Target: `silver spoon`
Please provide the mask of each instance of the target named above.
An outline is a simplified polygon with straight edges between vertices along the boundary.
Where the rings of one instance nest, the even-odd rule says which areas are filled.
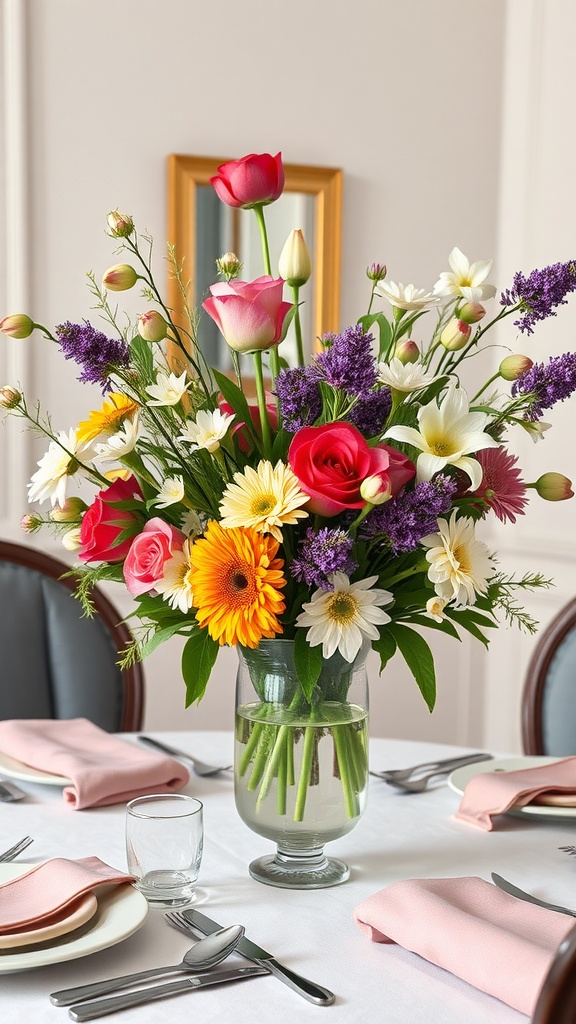
[[[244,927],[239,925],[223,928],[202,939],[189,949],[179,964],[150,969],[103,981],[74,987],[55,992],[50,995],[51,1003],[57,1006],[67,1006],[81,1000],[107,994],[131,985],[136,982],[144,981],[158,976],[182,973],[191,974],[211,968],[226,958],[233,950],[244,934]]]

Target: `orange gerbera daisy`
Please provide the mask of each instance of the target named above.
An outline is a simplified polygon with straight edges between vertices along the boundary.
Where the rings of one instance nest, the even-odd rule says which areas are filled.
[[[191,581],[197,620],[220,645],[238,645],[255,648],[263,637],[272,638],[283,630],[277,617],[286,607],[280,590],[287,584],[282,572],[283,560],[275,557],[280,544],[271,536],[259,533],[253,528],[240,527],[225,529],[216,521],[210,521],[204,536],[194,542],[191,552]]]

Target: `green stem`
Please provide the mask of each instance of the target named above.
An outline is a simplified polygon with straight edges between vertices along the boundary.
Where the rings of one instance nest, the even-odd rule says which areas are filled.
[[[297,790],[295,807],[294,812],[294,821],[302,821],[304,817],[305,806],[312,766],[314,747],[315,728],[311,726],[305,728],[304,734],[302,760]]]
[[[255,722],[252,731],[247,743],[241,759],[239,763],[239,776],[243,777],[249,765],[255,749],[259,744],[261,734],[265,723]]]
[[[272,457],[272,445],[271,432],[266,405],[265,391],[263,379],[262,360],[262,353],[256,350],[253,355],[258,406],[259,410],[262,435],[262,447],[264,458],[271,461]]]
[[[352,764],[348,765],[347,749],[348,745],[346,735],[347,726],[333,726],[332,731],[340,775],[345,805],[347,816],[351,818],[357,816],[358,812],[354,781],[352,777],[354,770]]]
[[[294,325],[296,341],[298,366],[304,366],[304,355],[301,324],[299,310],[299,286],[292,286],[292,292],[294,303],[296,310],[294,318]]]
[[[273,780],[277,773],[277,769],[284,755],[287,738],[289,730],[289,726],[280,726],[277,731],[276,736],[272,750],[267,760],[266,768],[263,775],[260,790],[256,805],[257,810],[265,798],[268,792]]]
[[[263,208],[262,204],[257,204],[253,207],[260,233],[263,259],[265,274],[272,277],[271,269],[271,265],[268,240]]]

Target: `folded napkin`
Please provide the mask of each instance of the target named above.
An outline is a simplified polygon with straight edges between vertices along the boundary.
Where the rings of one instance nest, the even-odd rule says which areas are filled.
[[[556,950],[575,922],[567,916],[518,900],[478,877],[416,879],[396,882],[365,900],[354,910],[354,918],[359,926],[373,941],[398,944],[528,1015],[532,1014],[542,984]]]
[[[150,751],[108,733],[85,718],[62,720],[9,720],[0,722],[0,751],[36,769],[71,780],[72,785],[64,787],[64,800],[76,809],[126,802],[138,795],[178,791],[190,780],[189,770],[169,756]]]
[[[24,874],[0,886],[0,935],[14,930],[38,926],[62,912],[64,908],[75,902],[84,894],[104,885],[132,882],[134,877],[111,867],[95,856],[74,860],[59,858],[39,864]]]
[[[570,757],[552,763],[516,771],[484,772],[473,777],[466,786],[461,802],[454,816],[458,819],[485,830],[492,830],[494,826],[492,818],[514,807],[521,807],[537,800],[541,794],[550,793],[555,797],[560,794],[572,794],[576,797],[576,757]]]

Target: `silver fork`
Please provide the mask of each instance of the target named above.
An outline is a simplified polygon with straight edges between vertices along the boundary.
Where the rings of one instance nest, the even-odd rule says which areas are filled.
[[[12,847],[0,854],[0,862],[8,862],[13,860],[21,853],[30,846],[34,839],[28,836],[22,839]]]
[[[381,771],[370,771],[369,774],[392,784],[397,783],[402,783],[416,776],[429,778],[439,774],[446,774],[460,767],[467,765],[492,759],[492,754],[480,752],[420,764],[404,769]]]

